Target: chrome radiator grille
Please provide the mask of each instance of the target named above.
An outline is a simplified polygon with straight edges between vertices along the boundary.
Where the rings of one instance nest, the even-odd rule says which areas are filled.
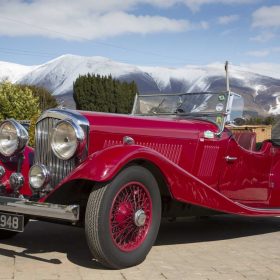
[[[35,143],[35,153],[34,164],[43,164],[49,168],[51,174],[51,178],[50,185],[53,188],[75,168],[75,157],[69,160],[65,161],[58,158],[55,155],[52,151],[50,142],[52,130],[56,124],[60,119],[48,117],[39,121],[36,126]]]

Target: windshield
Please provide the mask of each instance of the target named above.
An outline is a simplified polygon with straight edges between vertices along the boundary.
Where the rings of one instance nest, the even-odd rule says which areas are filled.
[[[228,103],[228,92],[214,93],[206,92],[204,93],[164,94],[142,95],[137,96],[134,106],[133,113],[135,115],[145,115],[149,116],[162,115],[160,116],[169,115],[182,116],[188,118],[188,117],[205,119],[215,123],[222,131],[226,120]]]
[[[135,100],[132,114],[136,115],[151,116],[167,116],[187,118],[197,118],[207,120],[214,123],[218,126],[220,133],[226,124],[231,131],[241,131],[245,130],[256,132],[257,136],[257,142],[261,142],[270,138],[275,143],[280,144],[280,96],[274,106],[267,104],[267,100],[259,100],[257,95],[254,100],[248,94],[244,93],[237,94],[232,92],[217,92],[219,93],[208,92],[204,93],[164,94],[142,95],[137,95]]]

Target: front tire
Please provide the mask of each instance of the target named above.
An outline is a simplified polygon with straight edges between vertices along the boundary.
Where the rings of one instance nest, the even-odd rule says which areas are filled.
[[[160,223],[161,215],[161,199],[159,189],[156,180],[150,171],[140,166],[131,166],[119,173],[112,182],[105,186],[100,186],[92,191],[89,197],[85,217],[85,228],[88,245],[94,257],[105,266],[112,268],[118,269],[136,265],[142,262],[150,250],[156,239]]]

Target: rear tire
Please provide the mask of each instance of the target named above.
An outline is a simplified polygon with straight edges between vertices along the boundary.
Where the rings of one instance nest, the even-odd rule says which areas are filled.
[[[156,180],[150,171],[140,166],[131,166],[119,173],[112,182],[105,186],[96,188],[90,194],[86,210],[85,221],[85,229],[88,245],[94,257],[105,266],[117,269],[133,266],[138,264],[143,261],[153,245],[157,236],[161,217],[161,199],[159,189]]]

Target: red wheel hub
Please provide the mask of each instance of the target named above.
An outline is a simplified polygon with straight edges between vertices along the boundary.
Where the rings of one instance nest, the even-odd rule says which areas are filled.
[[[116,212],[115,213],[115,219],[119,224],[120,225],[125,224],[125,221],[131,216],[133,209],[132,210],[132,205],[128,202],[121,202]]]
[[[118,248],[123,251],[131,251],[139,247],[144,241],[151,225],[152,217],[152,201],[149,193],[146,187],[141,182],[129,182],[120,189],[114,198],[110,212],[110,228],[113,241]]]

